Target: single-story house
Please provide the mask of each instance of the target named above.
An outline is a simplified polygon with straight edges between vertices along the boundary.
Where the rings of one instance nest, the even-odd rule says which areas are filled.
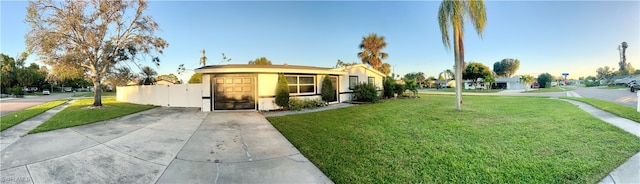
[[[465,80],[464,83],[464,89],[474,90],[475,89],[487,89],[487,88],[484,83],[482,78],[479,78],[476,80],[477,84],[475,84],[474,85],[473,80]]]
[[[155,84],[156,85],[171,85],[176,84],[171,81],[166,80],[162,79],[158,79]]]
[[[633,78],[635,76],[631,75],[627,75],[623,76],[615,76],[611,78],[611,81],[613,81],[613,84],[616,85],[625,85],[630,82]]]
[[[584,80],[577,80],[573,79],[571,80],[567,80],[567,85],[573,85],[580,84],[584,84]]]
[[[600,85],[607,85],[608,78],[607,80],[607,78],[603,76],[603,78],[602,76],[599,80]]]
[[[384,74],[363,64],[342,67],[340,68],[329,68],[305,66],[283,65],[262,65],[230,64],[228,65],[216,65],[206,66],[196,69],[195,72],[202,73],[202,111],[231,110],[267,110],[280,109],[275,102],[275,93],[279,74],[284,74],[288,82],[290,93],[290,98],[321,98],[321,85],[324,78],[328,76],[336,88],[336,97],[331,103],[337,103],[352,100],[353,88],[356,84],[367,82],[372,83],[381,91]]]
[[[495,89],[506,89],[510,90],[511,89],[526,89],[524,88],[528,87],[521,83],[521,81],[519,77],[513,77],[509,78],[496,78],[495,81],[495,85],[496,85]]]

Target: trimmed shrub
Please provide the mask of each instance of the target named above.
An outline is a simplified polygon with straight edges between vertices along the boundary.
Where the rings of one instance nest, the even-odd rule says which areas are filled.
[[[376,88],[373,84],[369,83],[361,83],[357,85],[356,84],[354,91],[354,100],[359,101],[376,103],[379,99]]]
[[[336,99],[335,88],[332,83],[329,76],[325,76],[323,82],[322,80],[321,98],[324,102],[328,102],[333,101]]]
[[[537,81],[539,85],[540,83],[540,88],[545,88],[550,87],[550,83],[553,79],[553,76],[551,74],[547,73],[544,73],[539,75]]]
[[[394,93],[394,89],[393,88],[394,84],[394,80],[390,77],[386,77],[384,80],[383,85],[383,96],[386,98],[392,98]]]
[[[16,85],[16,86],[11,87],[9,90],[11,94],[18,95],[24,95],[25,93],[22,88],[22,87]]]
[[[418,90],[417,92],[418,85],[415,80],[405,80],[405,84],[406,84],[405,86],[407,90],[411,91],[412,95],[411,93],[410,96],[417,96],[417,94]]]
[[[394,83],[393,85],[393,89],[394,93],[398,94],[398,96],[402,96],[405,91],[406,87],[406,86],[402,84]]]
[[[282,74],[281,74],[278,79],[276,90],[275,103],[279,106],[284,107],[288,107],[290,98],[289,100],[290,95],[289,94],[289,90],[288,83],[285,76]]]
[[[599,83],[599,81],[596,81],[590,82],[585,80],[585,82],[584,82],[586,87],[590,87],[597,86],[601,85]]]
[[[314,109],[318,107],[321,107],[326,106],[326,103],[322,100],[319,98],[312,98],[314,99],[307,98],[301,99],[295,98],[291,98],[289,101],[288,108],[292,110],[298,111],[304,109]]]

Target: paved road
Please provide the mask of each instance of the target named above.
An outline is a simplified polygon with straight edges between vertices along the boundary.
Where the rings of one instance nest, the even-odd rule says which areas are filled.
[[[73,96],[73,93],[64,93],[60,94],[54,94],[46,96],[29,97],[25,98],[6,99],[2,99],[0,102],[0,116],[3,116],[10,113],[21,110],[26,108],[44,103],[55,100],[69,97]]]
[[[613,102],[632,107],[634,108],[637,107],[637,103],[638,99],[636,93],[631,93],[628,88],[616,89],[601,89],[598,87],[573,87],[575,92],[579,94],[580,96],[588,98],[593,98]]]

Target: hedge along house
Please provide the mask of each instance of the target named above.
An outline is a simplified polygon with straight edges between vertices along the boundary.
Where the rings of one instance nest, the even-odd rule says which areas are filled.
[[[366,82],[373,83],[378,89],[382,89],[382,85],[384,74],[365,65],[361,64],[337,68],[330,68],[303,66],[285,65],[261,65],[231,64],[229,65],[214,65],[202,67],[195,70],[198,73],[202,73],[202,111],[233,110],[272,110],[282,108],[275,104],[275,92],[279,74],[284,74],[288,82],[290,93],[290,98],[321,98],[322,81],[325,77],[329,77],[333,84],[335,89],[336,97],[331,103],[337,103],[352,100],[353,92],[353,88],[356,84]]]

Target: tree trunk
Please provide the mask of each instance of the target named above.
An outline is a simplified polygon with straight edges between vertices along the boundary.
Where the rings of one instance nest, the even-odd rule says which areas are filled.
[[[99,78],[97,77],[95,78],[93,82],[94,86],[94,101],[93,106],[102,106],[101,98],[101,94],[102,90],[101,91],[100,85],[101,83]]]
[[[460,111],[461,110],[462,96],[461,96],[463,84],[462,81],[462,64],[463,62],[461,57],[461,50],[460,48],[461,46],[459,42],[460,32],[459,27],[454,26],[454,46],[455,68],[455,74],[454,76],[455,80],[456,102],[456,109]]]

